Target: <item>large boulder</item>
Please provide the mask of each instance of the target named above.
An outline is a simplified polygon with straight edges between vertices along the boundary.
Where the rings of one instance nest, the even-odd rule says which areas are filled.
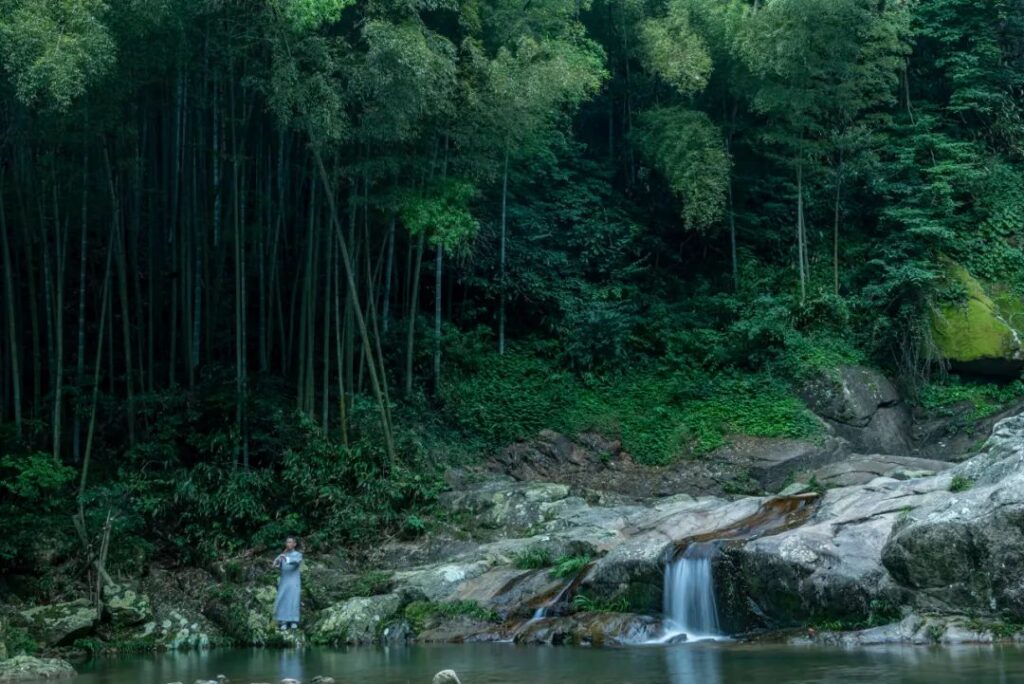
[[[913,511],[898,523],[881,553],[885,566],[897,581],[915,591],[922,605],[944,609],[956,609],[984,614],[1003,613],[1024,620],[1024,415],[1001,421],[989,441],[988,452],[956,468],[956,492],[926,508]]]
[[[61,659],[39,658],[22,655],[5,660],[0,660],[0,682],[11,682],[74,677],[77,673],[69,663]]]
[[[128,635],[130,639],[148,643],[156,647],[168,650],[205,650],[215,645],[220,639],[220,632],[203,616],[171,608],[160,609],[153,620],[137,627]]]
[[[1019,294],[997,283],[983,283],[970,274],[962,265],[949,263],[945,274],[948,284],[963,290],[965,296],[962,302],[938,307],[932,318],[932,332],[938,351],[957,371],[982,375],[1012,378],[1018,377],[1024,365],[1024,303]]]
[[[35,607],[20,612],[20,618],[32,636],[41,644],[47,646],[70,645],[74,640],[91,634],[97,621],[96,608],[84,599]]]
[[[369,597],[355,597],[331,607],[322,612],[311,633],[311,639],[317,643],[334,645],[347,644],[353,645],[374,643],[380,640],[383,630],[389,619],[395,616],[401,606],[402,600],[396,593]]]
[[[904,454],[912,449],[910,434],[912,419],[909,407],[902,403],[894,386],[885,376],[876,370],[860,366],[841,366],[820,374],[804,386],[801,393],[809,408],[827,422],[836,435],[848,441],[852,450],[861,453]]]
[[[734,630],[802,624],[819,618],[875,622],[896,617],[898,607],[909,605],[924,610],[972,613],[979,616],[1001,614],[1024,619],[1024,415],[999,422],[983,453],[956,467],[931,477],[902,480],[880,477],[862,485],[827,490],[818,509],[804,525],[728,547],[715,564],[716,588],[725,622]]]
[[[454,512],[467,516],[477,526],[507,533],[513,532],[524,533],[552,518],[552,506],[570,496],[568,485],[546,482],[515,482],[512,478],[492,477],[474,487],[454,490],[442,496],[442,503]]]
[[[104,588],[104,606],[114,627],[128,627],[144,623],[152,619],[153,612],[149,597],[130,587],[118,585]]]

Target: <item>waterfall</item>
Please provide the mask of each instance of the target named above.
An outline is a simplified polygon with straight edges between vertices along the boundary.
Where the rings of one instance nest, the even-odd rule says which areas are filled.
[[[685,632],[688,640],[722,636],[719,623],[713,583],[712,560],[718,550],[715,542],[696,542],[690,544],[682,554],[666,566],[664,584],[664,612],[670,624],[670,638]]]

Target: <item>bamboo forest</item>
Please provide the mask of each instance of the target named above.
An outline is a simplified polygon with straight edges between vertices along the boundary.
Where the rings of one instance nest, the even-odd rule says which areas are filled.
[[[0,0],[0,683],[74,675],[83,684],[289,681],[648,684],[833,681],[819,672],[881,682],[1013,681],[1023,677],[1024,550],[1024,0]],[[965,643],[989,649],[953,657]]]

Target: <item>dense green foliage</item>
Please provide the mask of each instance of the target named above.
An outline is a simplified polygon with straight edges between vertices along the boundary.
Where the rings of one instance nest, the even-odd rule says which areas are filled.
[[[259,0],[236,4],[202,0],[0,0],[0,569],[30,567],[41,549],[84,570],[108,523],[119,540],[108,563],[130,573],[158,553],[195,563],[297,531],[313,543],[368,542],[382,533],[415,536],[427,531],[444,464],[475,457],[544,428],[613,435],[642,464],[708,457],[734,435],[815,438],[821,429],[794,391],[808,378],[845,362],[883,365],[930,412],[967,400],[979,418],[1023,393],[1019,383],[996,387],[947,378],[934,340],[934,312],[963,306],[970,292],[951,273],[958,265],[1018,303],[1024,291],[1024,0],[916,0]],[[562,564],[540,555],[520,559],[525,568]]]

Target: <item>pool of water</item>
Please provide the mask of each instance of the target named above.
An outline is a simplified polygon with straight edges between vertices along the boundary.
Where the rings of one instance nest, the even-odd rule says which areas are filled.
[[[694,644],[602,649],[534,647],[493,644],[340,649],[312,648],[297,650],[228,649],[194,653],[176,653],[101,659],[80,666],[75,684],[162,684],[179,681],[191,684],[194,680],[224,674],[235,683],[276,682],[287,677],[307,681],[317,675],[330,675],[342,684],[428,684],[439,669],[456,669],[464,684],[679,684],[809,684],[813,683],[920,684],[1004,684],[1024,682],[1024,650],[1010,647],[900,648],[870,648],[847,650],[818,647],[758,646],[730,643],[703,642]]]

